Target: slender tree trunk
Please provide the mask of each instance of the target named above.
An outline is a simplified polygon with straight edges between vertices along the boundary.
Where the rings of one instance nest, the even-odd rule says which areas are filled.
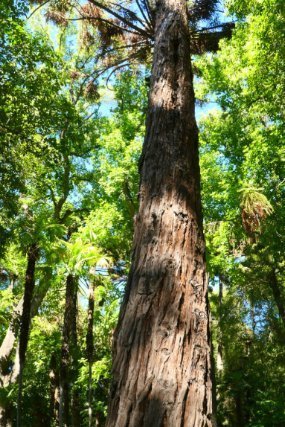
[[[17,346],[14,361],[11,360],[11,356],[13,352],[18,336],[21,320],[23,313],[23,307],[24,295],[18,303],[12,315],[12,319],[11,321],[0,349],[0,385],[3,389],[2,391],[3,397],[8,391],[4,391],[5,388],[17,381],[20,371],[20,366],[19,345]],[[48,290],[50,281],[50,274],[47,274],[35,290],[31,306],[31,318],[36,315],[41,304]],[[9,413],[11,404],[7,401],[0,411],[0,427],[6,426],[9,427],[11,422],[9,421],[10,417]],[[12,371],[11,368],[11,364],[13,364]]]
[[[235,397],[235,407],[236,423],[236,427],[243,427],[246,425],[245,422],[244,405],[243,398],[240,391],[238,391]]]
[[[51,423],[51,425],[53,420],[57,426],[59,423],[59,378],[58,365],[56,355],[54,352],[51,357],[50,364],[50,371],[49,375],[50,381],[50,417]]]
[[[278,309],[279,315],[284,327],[285,327],[285,307],[284,300],[276,274],[275,270],[272,266],[272,270],[268,277],[270,286],[272,291],[275,303]]]
[[[7,397],[8,396],[4,396],[3,392],[0,394],[2,394],[0,402],[0,427],[12,427],[11,414],[11,403]]]
[[[31,308],[33,293],[35,285],[35,272],[36,262],[38,258],[39,252],[36,242],[29,247],[27,258],[27,267],[25,279],[25,283],[23,304],[20,327],[19,342],[19,365],[18,388],[17,411],[17,427],[21,426],[21,404],[22,396],[23,376],[23,372],[25,361],[30,327],[31,315]]]
[[[66,427],[75,426],[78,421],[78,397],[73,388],[74,379],[77,369],[77,317],[77,289],[78,287],[77,280],[73,275],[69,274],[67,277],[66,286],[66,294],[64,318],[63,333],[63,340],[61,352],[60,377],[60,397],[59,420],[59,427]]]
[[[89,288],[88,311],[88,322],[86,340],[86,352],[88,364],[88,423],[89,427],[92,427],[93,421],[93,411],[92,407],[93,401],[92,372],[92,368],[94,361],[94,337],[93,333],[94,305],[94,293],[95,283],[90,283]]]
[[[205,247],[203,233],[200,194],[200,179],[198,155],[198,135],[194,111],[194,98],[190,57],[190,46],[186,6],[186,0],[159,0],[157,4],[154,54],[146,134],[141,163],[140,208],[136,219],[132,265],[114,341],[113,380],[107,423],[108,427],[185,427],[212,426],[212,396],[209,319],[205,265]]]
[[[81,426],[80,407],[80,394],[78,388],[73,388],[72,393],[72,401],[71,410],[72,418],[72,422],[71,426],[74,427],[79,427]],[[78,366],[76,366],[75,371],[78,372]]]
[[[20,319],[22,315],[23,307],[23,303],[24,297],[22,297],[13,312],[11,320],[7,331],[3,341],[0,348],[0,378],[1,386],[5,386],[7,381],[6,380],[7,377],[10,377],[9,367],[10,357],[14,347],[20,325]]]
[[[221,324],[222,318],[222,310],[223,290],[223,280],[221,276],[219,279],[219,295],[218,304],[219,310],[218,308],[219,316],[219,336],[218,340],[217,357],[217,368],[218,372],[222,372],[224,367],[223,360],[223,355],[222,334],[222,328]]]
[[[11,321],[3,341],[0,348],[0,385],[4,387],[16,381],[19,373],[19,370],[16,368],[18,363],[14,363],[12,373],[10,372],[11,362],[11,356],[15,346],[16,341],[17,341],[21,318],[23,311],[23,307],[24,295],[18,303],[13,312]],[[39,286],[35,288],[34,296],[32,300],[31,311],[31,318],[36,315],[41,304],[48,290],[50,281],[50,274],[47,274],[44,279],[40,282]],[[18,355],[18,349],[17,352]]]

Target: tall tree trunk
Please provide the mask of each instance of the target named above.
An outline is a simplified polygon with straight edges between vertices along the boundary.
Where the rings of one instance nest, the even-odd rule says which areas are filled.
[[[21,426],[21,406],[22,394],[23,376],[23,372],[26,355],[30,327],[31,315],[31,308],[33,293],[35,285],[35,274],[36,262],[38,258],[39,252],[36,242],[29,247],[27,255],[27,266],[25,280],[24,295],[22,312],[20,325],[19,344],[19,365],[18,388],[17,411],[17,427]]]
[[[62,427],[75,425],[79,417],[78,412],[78,397],[73,388],[74,377],[77,371],[78,356],[77,353],[78,350],[77,345],[77,293],[78,285],[77,280],[73,275],[69,274],[67,277],[66,286],[66,293],[64,319],[63,332],[63,340],[61,352],[60,377],[60,397],[59,420],[59,426]]]
[[[157,4],[154,54],[146,135],[141,162],[140,208],[136,219],[132,265],[114,341],[113,378],[107,423],[108,427],[212,426],[212,395],[209,320],[205,263],[205,247],[203,233],[200,194],[200,177],[198,155],[198,134],[195,118],[189,35],[187,17],[186,0],[159,0]]]
[[[88,364],[88,423],[89,427],[92,427],[93,421],[93,411],[92,407],[93,401],[92,372],[92,368],[94,361],[94,337],[93,332],[94,310],[94,294],[95,282],[89,284],[88,312],[88,322],[86,340],[86,352]]]

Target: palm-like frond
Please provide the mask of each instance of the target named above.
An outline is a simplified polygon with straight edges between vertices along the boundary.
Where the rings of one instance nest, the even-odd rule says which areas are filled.
[[[151,62],[151,53],[154,40],[155,10],[155,2],[151,0],[87,0],[84,5],[78,0],[72,0],[62,6],[62,2],[58,0],[50,0],[50,6],[47,12],[47,17],[60,25],[65,25],[70,21],[84,21],[82,39],[88,47],[95,41],[94,30],[99,35],[100,41],[96,61],[98,65],[91,78],[92,81],[108,71],[113,73],[135,62],[140,63]],[[194,0],[189,3],[189,22],[191,38],[191,48],[193,54],[200,54],[207,51],[217,51],[220,38],[230,37],[234,25],[229,23],[219,23],[215,21],[215,25],[211,25],[211,20],[214,16],[218,0]],[[210,26],[199,27],[201,21]]]
[[[242,220],[243,226],[246,232],[250,234],[258,231],[263,220],[273,213],[273,208],[266,196],[261,193],[262,189],[253,187],[247,187],[239,191],[242,193],[241,205],[242,213]]]

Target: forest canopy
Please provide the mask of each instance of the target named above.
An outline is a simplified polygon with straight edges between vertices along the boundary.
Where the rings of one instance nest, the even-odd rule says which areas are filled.
[[[147,1],[1,0],[0,12],[0,425],[23,427],[51,426],[113,426],[198,426],[198,419],[187,425],[187,403],[192,395],[192,383],[212,382],[213,410],[205,393],[207,426],[254,427],[283,427],[285,423],[285,160],[284,131],[285,89],[285,3],[281,0],[176,1],[185,8],[185,16],[165,9],[173,0]],[[140,376],[128,385],[125,370],[117,380],[119,367],[135,364],[142,372],[146,363],[141,348],[162,349],[165,364],[176,350],[168,347],[168,343],[152,339],[153,334],[171,336],[171,321],[179,328],[186,327],[189,312],[189,338],[195,336],[193,348],[208,347],[195,361],[195,349],[188,365],[212,364],[201,381],[199,374],[190,381],[183,399],[183,417],[171,422],[175,405],[166,392],[154,401],[155,380],[147,378],[139,395]],[[187,277],[192,301],[188,308],[184,296],[173,298],[171,305],[162,292],[174,293],[174,278],[179,276],[179,284]],[[137,396],[124,415],[116,408],[116,395],[126,396],[127,387],[136,387]],[[161,24],[163,13],[173,13],[169,31]],[[183,83],[188,77],[190,99],[184,96]],[[175,220],[165,221],[172,203]],[[188,29],[176,30],[175,18]],[[153,330],[143,322],[144,316],[155,325]],[[182,308],[176,322],[173,312]],[[162,389],[171,389],[164,378]],[[119,414],[115,424],[112,417],[116,410]],[[188,263],[193,277],[188,281]]]

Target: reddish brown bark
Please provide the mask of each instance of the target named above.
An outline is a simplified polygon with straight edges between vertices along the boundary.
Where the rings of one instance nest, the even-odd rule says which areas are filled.
[[[194,97],[190,56],[190,44],[185,0],[159,0],[157,4],[154,54],[146,135],[141,164],[140,208],[136,219],[132,265],[125,296],[114,341],[113,380],[107,427],[166,427],[186,426],[193,427],[212,426],[212,396],[210,350],[209,321],[205,267],[205,248],[203,234],[200,195],[200,177],[198,155],[198,135],[194,111]]]

